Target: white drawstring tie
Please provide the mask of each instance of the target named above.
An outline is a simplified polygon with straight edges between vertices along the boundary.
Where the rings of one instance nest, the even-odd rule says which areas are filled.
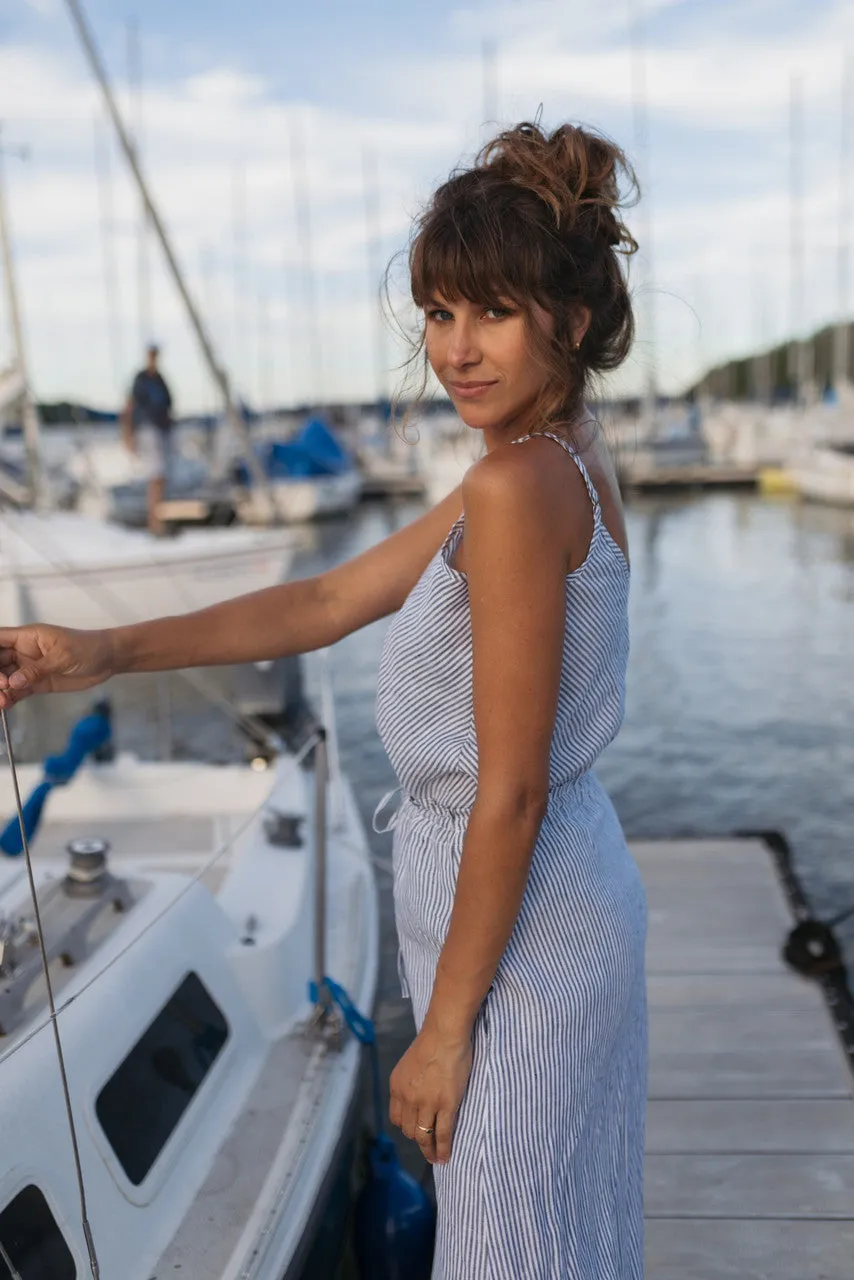
[[[400,806],[391,813],[386,824],[382,826],[378,825],[378,818],[389,803],[398,793],[403,794],[403,789],[400,785],[385,794],[376,805],[372,819],[372,830],[379,834],[387,833],[396,827],[400,811]]]

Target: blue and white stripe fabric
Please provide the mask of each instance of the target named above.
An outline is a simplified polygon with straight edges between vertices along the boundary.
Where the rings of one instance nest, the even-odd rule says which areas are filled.
[[[583,564],[566,578],[566,626],[557,718],[551,747],[549,804],[538,839],[518,920],[475,1025],[473,1070],[458,1118],[450,1162],[434,1169],[439,1214],[433,1280],[640,1280],[643,1274],[642,1176],[646,1087],[645,894],[614,809],[591,767],[622,723],[628,643],[628,566],[603,522],[597,495],[582,461],[564,440],[549,436],[569,452],[585,479],[595,515],[590,550]],[[416,1026],[423,1022],[452,909],[463,839],[477,784],[477,755],[473,716],[471,631],[466,577],[450,563],[464,528],[460,517],[387,632],[378,681],[378,727],[404,793],[394,832],[394,897],[404,995],[411,995]]]

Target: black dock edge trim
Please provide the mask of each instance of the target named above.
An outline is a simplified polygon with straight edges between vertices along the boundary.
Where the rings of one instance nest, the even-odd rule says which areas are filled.
[[[808,898],[793,864],[791,847],[783,834],[775,830],[751,830],[735,830],[732,837],[760,839],[766,846],[772,858],[789,905],[796,922],[811,918],[813,914]],[[847,1056],[849,1066],[854,1074],[854,1000],[846,967],[808,979],[817,983],[821,989],[832,1020]]]

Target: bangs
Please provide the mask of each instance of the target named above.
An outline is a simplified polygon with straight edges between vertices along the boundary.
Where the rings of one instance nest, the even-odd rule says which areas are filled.
[[[514,233],[513,219],[499,221],[483,201],[470,201],[464,207],[446,208],[431,215],[414,244],[410,265],[412,298],[416,306],[423,308],[434,298],[440,297],[450,302],[464,300],[483,306],[496,306],[509,300],[524,308],[540,293],[541,272],[533,261],[530,243],[523,249],[523,237]]]

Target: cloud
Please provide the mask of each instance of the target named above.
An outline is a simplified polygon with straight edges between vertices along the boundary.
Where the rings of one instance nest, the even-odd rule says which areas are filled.
[[[277,102],[261,79],[221,68],[173,85],[152,87],[145,99],[144,168],[193,290],[212,306],[211,324],[247,393],[254,390],[244,329],[259,327],[262,297],[275,317],[287,318],[277,337],[297,353],[306,347],[306,317],[302,313],[301,244],[296,225],[291,159],[292,137],[297,132],[306,156],[304,194],[311,205],[313,256],[329,312],[320,322],[343,340],[344,359],[326,361],[331,387],[314,388],[300,374],[308,362],[295,355],[293,384],[276,388],[284,398],[373,393],[370,347],[361,341],[370,304],[361,155],[367,138],[382,162],[384,222],[383,256],[406,237],[405,192],[412,199],[420,159],[448,151],[449,133],[433,124],[349,116],[311,104]],[[7,174],[35,381],[40,395],[80,394],[104,400],[117,394],[115,374],[107,370],[108,337],[93,139],[97,120],[106,128],[95,91],[62,60],[34,49],[0,50],[0,115],[15,115],[15,134],[31,144],[33,161]],[[143,334],[134,314],[140,217],[137,196],[112,145],[110,248],[118,264],[124,304],[119,320],[129,356],[134,333],[139,346]],[[199,387],[204,378],[175,292],[152,245],[154,326],[187,386],[182,402],[208,394]],[[341,315],[357,314],[349,344],[341,331]],[[362,294],[361,308],[352,306],[355,291]],[[67,323],[67,342],[55,341]]]
[[[289,99],[266,77],[223,63],[148,85],[144,103],[144,162],[158,206],[227,364],[246,394],[258,396],[264,362],[273,364],[272,394],[280,400],[375,395],[373,344],[376,265],[405,244],[411,215],[458,160],[471,154],[484,139],[482,40],[495,41],[499,110],[505,121],[533,113],[541,102],[547,123],[570,117],[595,122],[633,150],[630,59],[624,5],[575,6],[509,3],[449,12],[443,49],[428,56],[411,47],[396,55],[330,48],[328,76],[345,57],[354,101],[343,107],[320,95]],[[695,373],[698,362],[748,347],[763,328],[782,338],[788,321],[788,97],[792,70],[802,74],[806,104],[805,219],[810,258],[807,327],[834,312],[840,52],[854,36],[854,16],[842,2],[815,7],[796,31],[791,22],[768,35],[758,22],[761,4],[740,6],[756,20],[734,41],[709,5],[660,0],[649,12],[646,59],[652,151],[639,156],[653,213],[654,243],[642,247],[656,270],[656,348],[665,384],[674,389]],[[0,114],[8,141],[30,145],[31,161],[5,163],[34,378],[39,394],[115,402],[149,331],[162,341],[182,406],[212,403],[213,394],[177,297],[152,244],[149,317],[138,306],[140,205],[112,140],[109,182],[95,172],[95,134],[108,138],[98,95],[73,44],[49,46],[32,39],[0,48]],[[308,203],[325,370],[324,387],[314,387],[310,358],[312,319],[295,198]],[[368,245],[363,166],[366,145],[377,160],[382,243]],[[116,269],[122,305],[111,315],[105,284],[105,245]],[[636,384],[649,353],[643,336],[620,385]],[[291,156],[295,137],[305,154],[305,182],[295,194]],[[110,326],[120,331],[124,366],[116,368]],[[112,205],[108,238],[102,236],[105,197]],[[701,343],[688,304],[702,312]],[[0,312],[0,366],[7,354]],[[127,103],[127,85],[117,84],[118,98]],[[632,278],[645,279],[640,261]]]

